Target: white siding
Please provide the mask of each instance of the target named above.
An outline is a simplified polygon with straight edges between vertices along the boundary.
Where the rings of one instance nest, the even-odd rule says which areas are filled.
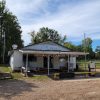
[[[64,58],[62,62],[61,62],[58,56],[56,56],[55,55],[53,62],[54,69],[59,69],[61,67],[67,67],[67,62]]]
[[[62,58],[61,58],[59,62],[60,63],[60,67],[67,67],[67,63],[66,59]]]
[[[15,50],[13,54],[11,56],[10,61],[10,65],[13,71],[14,70],[19,70],[20,68],[23,64],[23,62],[22,53],[16,50]]]
[[[53,60],[53,65],[55,69],[59,69],[60,66],[59,63],[60,65],[59,61],[59,57],[57,56],[55,56]]]
[[[74,70],[76,67],[76,57],[70,57],[70,63],[74,64],[73,65]]]
[[[38,57],[37,61],[38,65],[39,66],[43,68],[43,57]]]
[[[10,60],[10,65],[12,69],[13,70],[19,70],[19,68],[23,66],[23,54],[20,52],[16,50],[15,50],[13,54],[11,55]],[[33,69],[38,67],[41,68],[39,67],[43,68],[44,67],[43,64],[43,57],[41,56],[37,56],[37,60],[36,61],[32,61],[30,62],[29,60],[28,64],[30,64],[27,66],[31,68],[29,69]],[[66,66],[67,61],[65,60],[64,62],[60,62],[58,55],[57,57],[56,55],[53,59],[53,67],[54,69],[58,69],[63,65],[64,66],[65,65]],[[76,68],[76,57],[70,57],[70,62],[73,63],[73,68]]]
[[[43,68],[43,57],[37,56],[37,61],[33,61],[29,62],[29,65],[31,69],[33,69],[39,67]]]
[[[10,65],[13,71],[14,67],[14,54],[12,54],[10,58]]]

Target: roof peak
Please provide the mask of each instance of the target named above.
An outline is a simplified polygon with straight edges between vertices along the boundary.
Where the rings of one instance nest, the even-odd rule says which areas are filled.
[[[70,50],[62,45],[57,43],[53,41],[46,41],[42,42],[34,44],[28,45],[21,49],[24,50],[30,50],[43,51],[70,51]]]

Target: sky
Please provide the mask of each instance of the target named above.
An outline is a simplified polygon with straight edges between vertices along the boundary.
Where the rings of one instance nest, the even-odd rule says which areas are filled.
[[[38,31],[40,27],[48,27],[57,30],[63,37],[63,35],[67,35],[67,40],[65,41],[69,41],[77,45],[81,43],[82,39],[84,39],[84,32],[86,35],[86,37],[90,37],[93,41],[93,49],[95,49],[97,45],[100,45],[100,0],[6,0],[6,5],[9,10],[15,15],[16,15],[22,28],[22,39],[24,40],[24,44],[27,45],[31,42],[31,38],[29,34],[28,33],[34,30],[34,31]]]

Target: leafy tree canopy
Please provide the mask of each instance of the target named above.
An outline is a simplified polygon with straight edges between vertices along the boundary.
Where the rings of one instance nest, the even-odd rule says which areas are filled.
[[[100,59],[100,46],[97,46],[95,50],[95,55],[96,59]]]
[[[100,46],[97,46],[95,51],[98,52],[100,52]]]
[[[3,0],[4,1],[0,1],[0,59],[2,59],[2,56],[4,55],[2,55],[4,51],[4,39],[5,41],[5,58],[7,58],[8,52],[8,51],[12,50],[12,46],[13,44],[17,44],[19,48],[23,46],[23,42],[21,38],[21,32],[22,34],[21,28],[18,21],[17,17],[10,12],[6,7],[6,2]],[[5,34],[5,39],[4,37]]]
[[[77,51],[77,46],[76,46],[70,42],[65,42],[64,45],[66,47],[73,51]]]
[[[88,52],[92,51],[92,39],[88,37],[86,39],[82,40],[82,46],[84,51]]]
[[[30,33],[32,38],[31,39],[32,43],[37,43],[46,41],[50,41],[48,40],[52,41],[62,44],[63,44],[66,39],[66,36],[63,37],[58,33],[59,32],[53,29],[49,29],[48,27],[43,27],[41,28],[40,28],[39,32],[36,32],[34,31]]]

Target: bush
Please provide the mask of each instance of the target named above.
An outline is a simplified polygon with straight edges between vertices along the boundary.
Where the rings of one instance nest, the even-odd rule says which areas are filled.
[[[59,73],[55,73],[50,76],[50,77],[55,80],[59,80],[61,78],[59,76],[61,75]]]
[[[76,75],[72,72],[61,72],[60,75],[60,79],[65,78],[72,78]]]

